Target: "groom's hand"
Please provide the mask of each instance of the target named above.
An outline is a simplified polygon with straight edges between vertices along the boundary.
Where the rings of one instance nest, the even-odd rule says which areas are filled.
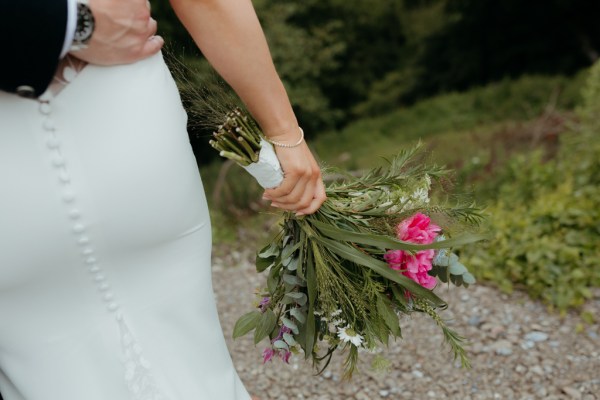
[[[158,52],[162,47],[165,41],[159,36],[155,36],[157,28],[157,22],[151,18],[150,2],[146,0],[89,0],[89,6],[94,16],[95,22],[95,29],[87,48],[72,52],[74,56],[92,64],[105,65],[128,64],[148,57]]]

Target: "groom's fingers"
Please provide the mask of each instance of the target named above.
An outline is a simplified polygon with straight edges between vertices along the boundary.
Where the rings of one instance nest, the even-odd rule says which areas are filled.
[[[159,36],[151,36],[146,42],[144,46],[140,52],[140,56],[142,59],[152,55],[158,52],[163,47],[164,43],[164,39]]]
[[[147,0],[89,0],[89,5],[95,18],[95,29],[87,48],[73,52],[73,55],[92,64],[107,65],[125,64],[135,62],[148,57],[158,52],[164,43],[163,39],[155,36],[157,29],[157,22],[152,18]]]

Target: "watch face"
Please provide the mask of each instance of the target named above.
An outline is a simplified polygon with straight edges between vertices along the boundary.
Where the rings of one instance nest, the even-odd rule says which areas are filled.
[[[94,30],[95,23],[93,15],[90,9],[86,4],[78,3],[78,10],[77,27],[74,36],[74,42],[81,43],[86,43],[91,37]]]

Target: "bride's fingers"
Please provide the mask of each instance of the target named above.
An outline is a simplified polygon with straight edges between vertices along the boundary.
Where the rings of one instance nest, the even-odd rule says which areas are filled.
[[[292,211],[296,211],[308,207],[311,203],[314,196],[314,185],[312,181],[302,180],[296,186],[293,191],[289,195],[274,201],[274,205],[280,208]]]
[[[305,208],[298,210],[296,214],[298,216],[304,215],[311,214],[315,213],[321,206],[325,201],[327,199],[324,185],[321,179],[315,183],[316,188],[314,196],[309,206]]]

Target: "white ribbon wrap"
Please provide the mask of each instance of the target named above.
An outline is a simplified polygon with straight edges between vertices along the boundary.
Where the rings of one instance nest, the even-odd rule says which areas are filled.
[[[280,185],[283,180],[283,172],[280,164],[272,144],[261,138],[261,150],[259,154],[259,160],[256,162],[244,167],[243,168],[251,174],[263,188],[267,189],[270,188],[274,188]]]

